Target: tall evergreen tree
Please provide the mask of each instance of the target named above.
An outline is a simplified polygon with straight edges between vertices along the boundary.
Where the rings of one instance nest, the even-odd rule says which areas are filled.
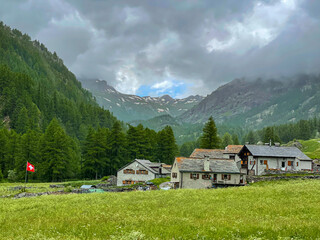
[[[157,151],[156,149],[157,155],[157,159],[160,163],[161,162],[169,164],[172,164],[175,158],[175,157],[178,153],[178,148],[176,144],[174,134],[172,129],[170,126],[166,126],[164,129],[158,132],[157,141]]]
[[[75,169],[71,169],[72,162],[78,160],[74,158],[73,149],[70,147],[74,145],[72,138],[68,137],[64,130],[60,125],[57,119],[54,118],[50,123],[46,131],[41,140],[41,172],[43,180],[52,181],[59,181],[73,177],[77,173],[73,173]]]
[[[237,134],[233,134],[232,136],[232,140],[234,145],[240,145],[239,139]]]
[[[27,161],[37,166],[38,166],[40,154],[39,152],[39,148],[40,138],[41,134],[38,132],[33,130],[29,130],[29,131],[20,137],[17,147],[15,157],[15,168],[17,175],[18,179],[24,179],[25,174],[26,164]],[[36,177],[35,175],[30,175],[31,178]]]
[[[117,172],[118,168],[122,166],[126,163],[128,162],[126,155],[127,154],[126,149],[126,137],[121,126],[120,122],[116,121],[118,122],[115,122],[111,130],[110,135],[109,147],[110,149],[109,155],[110,159],[110,166],[107,167],[111,170],[109,174],[114,174]]]
[[[220,148],[220,145],[221,141],[217,133],[217,129],[214,121],[212,117],[210,117],[203,129],[203,133],[200,139],[200,148],[209,149],[215,149]]]
[[[222,142],[222,147],[224,148],[229,145],[232,145],[233,143],[231,135],[227,132],[226,132],[223,137]]]
[[[85,177],[88,178],[93,178],[98,179],[98,176],[102,176],[104,169],[109,162],[108,155],[108,144],[107,140],[108,136],[108,132],[105,130],[100,128],[96,132],[91,128],[86,139],[84,146],[83,153],[83,157],[84,161],[82,170]]]

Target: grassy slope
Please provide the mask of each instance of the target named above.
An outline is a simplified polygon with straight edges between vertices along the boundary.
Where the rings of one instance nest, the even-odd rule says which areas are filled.
[[[305,141],[299,140],[299,141],[303,146],[302,151],[308,156],[313,159],[317,158],[320,159],[320,139],[312,139],[310,140]]]
[[[285,238],[292,239],[314,239],[319,237],[320,231],[319,217],[320,213],[319,195],[320,191],[320,181],[313,180],[261,183],[248,187],[233,188],[212,190],[183,190],[139,192],[70,195],[52,196],[44,196],[33,198],[15,199],[0,199],[0,239],[130,239],[219,239],[223,238],[228,239],[236,238],[263,239]]]

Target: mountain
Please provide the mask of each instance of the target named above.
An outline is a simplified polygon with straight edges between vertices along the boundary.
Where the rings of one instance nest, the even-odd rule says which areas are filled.
[[[29,36],[7,26],[0,22],[0,123],[3,123],[7,128],[14,129],[19,133],[23,133],[30,129],[35,130],[45,130],[53,118],[57,118],[64,126],[69,135],[83,139],[89,127],[105,127],[110,128],[117,120],[110,112],[99,107],[91,93],[83,88],[81,84],[71,72],[66,67],[56,53],[52,53],[42,44],[37,41],[32,41]]]
[[[199,103],[179,116],[178,120],[182,122],[193,123],[203,123],[212,115],[217,123],[232,126],[239,126],[251,128],[261,128],[270,125],[286,123],[318,116],[320,112],[320,75],[299,75],[290,79],[270,80],[260,80],[250,81],[242,79],[238,79],[231,82],[220,87],[205,98]]]
[[[174,99],[168,95],[165,95],[161,97],[141,97],[134,95],[124,94],[119,92],[111,86],[107,84],[107,82],[103,80],[81,79],[84,87],[93,93],[98,103],[106,109],[110,110],[119,119],[128,122],[139,120],[147,120],[158,116],[170,114],[173,118],[178,116],[190,109],[201,101],[203,97],[198,95],[189,97],[182,99]]]

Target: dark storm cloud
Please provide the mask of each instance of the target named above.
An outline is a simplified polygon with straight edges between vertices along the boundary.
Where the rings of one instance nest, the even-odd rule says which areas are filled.
[[[255,1],[249,0],[201,1],[189,0],[183,1],[161,0],[126,0],[122,1],[116,0],[103,1],[99,0],[57,0],[1,1],[0,19],[10,26],[18,28],[43,42],[49,49],[58,53],[73,72],[80,77],[105,79],[119,90],[129,93],[135,93],[142,86],[148,86],[160,93],[174,86],[187,90],[179,94],[184,95],[195,93],[208,93],[221,84],[240,77],[254,78],[259,77],[289,76],[301,72],[314,73],[319,71],[320,53],[320,27],[319,16],[320,6],[319,1],[295,0],[285,0]]]

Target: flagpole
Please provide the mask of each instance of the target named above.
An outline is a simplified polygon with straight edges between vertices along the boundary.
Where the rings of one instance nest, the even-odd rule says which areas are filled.
[[[28,170],[27,172],[28,161],[26,167],[25,181],[25,186],[27,182],[27,176]]]

